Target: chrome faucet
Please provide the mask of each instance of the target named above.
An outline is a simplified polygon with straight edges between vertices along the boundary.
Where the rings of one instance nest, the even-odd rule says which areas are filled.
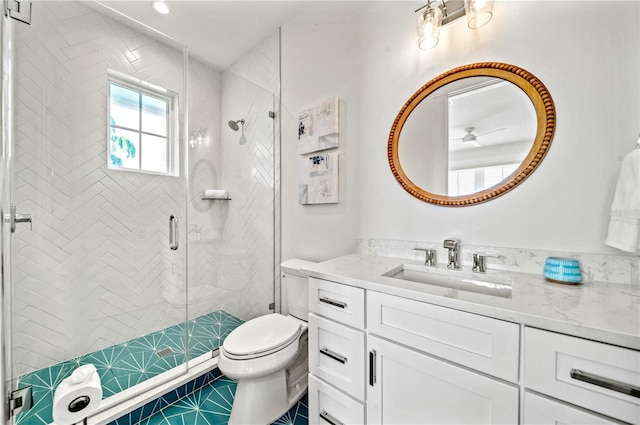
[[[460,265],[459,254],[460,256],[459,247],[460,243],[458,239],[445,239],[443,245],[444,248],[448,249],[448,254],[447,269],[459,269]]]

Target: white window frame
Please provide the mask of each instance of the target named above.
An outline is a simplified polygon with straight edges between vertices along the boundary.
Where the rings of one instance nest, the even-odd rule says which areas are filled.
[[[510,163],[508,164],[489,165],[471,168],[449,170],[448,175],[448,186],[452,181],[456,181],[456,192],[452,191],[450,187],[448,189],[448,196],[466,196],[494,186],[486,186],[484,179],[486,170],[492,168],[500,168],[502,175],[502,182],[517,169],[520,164],[518,163]],[[474,177],[474,187],[472,192],[460,193],[460,186],[459,179],[460,173],[466,171],[473,171]],[[509,171],[510,167],[514,170]]]
[[[178,103],[178,93],[152,84],[115,70],[109,69],[107,71],[108,78],[107,93],[107,153],[106,151],[108,169],[112,170],[169,176],[179,176],[179,136]],[[110,156],[111,152],[111,88],[112,83],[134,91],[167,101],[167,168],[166,172],[153,171],[149,170],[118,167],[112,165]],[[134,131],[140,134],[151,134],[143,132],[141,128],[137,130],[116,126],[130,131]],[[141,147],[141,142],[142,138],[140,136],[139,151],[140,158],[139,163],[141,164],[143,153]]]

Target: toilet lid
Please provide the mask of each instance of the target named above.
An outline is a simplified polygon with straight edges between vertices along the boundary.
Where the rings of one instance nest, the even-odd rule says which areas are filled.
[[[295,319],[275,313],[277,314],[270,314],[256,318],[244,323],[230,333],[223,342],[223,348],[226,353],[234,357],[241,356],[254,357],[258,355],[265,355],[269,353],[277,351],[281,347],[286,346],[299,337],[301,330],[301,324]]]

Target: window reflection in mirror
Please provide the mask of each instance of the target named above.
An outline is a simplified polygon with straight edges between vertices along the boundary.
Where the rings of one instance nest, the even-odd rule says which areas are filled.
[[[434,92],[419,104],[405,123],[399,145],[399,155],[406,174],[415,183],[429,192],[454,196],[468,195],[491,187],[499,183],[515,171],[530,151],[536,135],[536,112],[528,96],[517,86],[505,80],[491,77],[471,77],[449,83]]]

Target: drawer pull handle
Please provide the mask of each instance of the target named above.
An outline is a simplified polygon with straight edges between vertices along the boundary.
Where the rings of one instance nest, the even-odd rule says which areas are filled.
[[[347,307],[347,303],[342,302],[325,297],[322,297],[318,300],[321,302],[334,306],[344,309]]]
[[[640,398],[640,388],[632,385],[596,375],[576,369],[571,369],[570,374],[571,378],[618,392],[638,398]]]
[[[337,361],[342,364],[345,364],[347,361],[347,357],[345,357],[330,350],[326,348],[323,348],[319,350],[321,354],[322,354],[332,359]]]
[[[332,425],[343,425],[345,424],[341,422],[327,412],[328,411],[323,410],[323,411],[319,413],[319,416],[327,422]]]
[[[371,350],[369,353],[369,384],[370,386],[374,386],[376,382],[376,362],[377,354],[375,350]]]

